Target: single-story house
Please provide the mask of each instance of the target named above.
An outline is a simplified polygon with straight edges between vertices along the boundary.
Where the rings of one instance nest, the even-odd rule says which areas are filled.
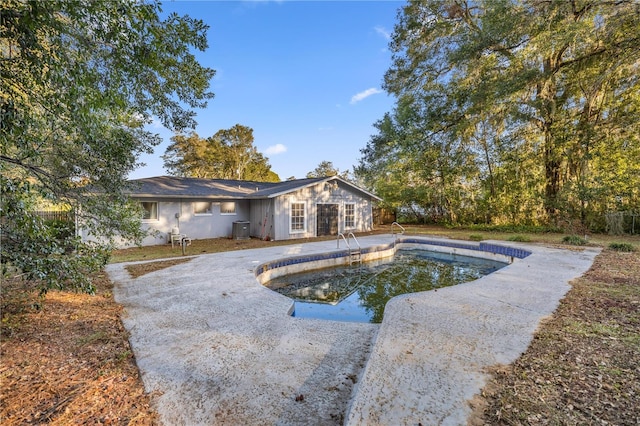
[[[171,242],[171,232],[176,230],[192,239],[248,236],[274,240],[305,238],[342,233],[371,231],[373,227],[373,204],[381,198],[337,176],[291,180],[277,183],[161,176],[134,180],[131,198],[140,201],[144,210],[142,225],[146,230],[157,231],[143,240],[142,245],[153,245]]]

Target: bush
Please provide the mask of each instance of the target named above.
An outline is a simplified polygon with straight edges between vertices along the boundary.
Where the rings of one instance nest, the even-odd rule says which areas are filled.
[[[522,242],[531,242],[531,238],[525,235],[515,235],[507,238],[507,241]]]
[[[587,244],[587,240],[579,236],[575,235],[568,235],[563,238],[563,242],[566,244],[573,245],[581,246]]]
[[[614,242],[614,243],[609,244],[609,248],[616,251],[623,252],[633,252],[636,250],[634,246],[632,244],[628,243],[618,243]]]
[[[74,237],[75,233],[75,227],[73,222],[65,220],[57,219],[52,219],[48,220],[45,220],[45,225],[49,226],[51,229],[55,238],[59,241],[63,241]]]
[[[477,224],[468,226],[468,229],[478,231],[516,233],[557,233],[562,232],[560,228],[552,226],[521,225],[497,225]]]

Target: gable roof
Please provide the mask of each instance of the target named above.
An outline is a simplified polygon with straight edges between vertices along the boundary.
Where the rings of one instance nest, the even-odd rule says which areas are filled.
[[[215,199],[259,199],[272,198],[315,185],[333,180],[341,182],[356,191],[377,200],[382,200],[375,195],[337,176],[290,180],[282,182],[261,182],[237,180],[190,178],[169,176],[159,176],[148,178],[129,180],[130,186],[128,193],[135,198],[175,198],[192,199],[196,198]]]

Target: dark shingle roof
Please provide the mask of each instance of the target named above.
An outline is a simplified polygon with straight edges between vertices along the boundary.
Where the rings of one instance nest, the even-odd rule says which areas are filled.
[[[337,177],[326,177],[290,180],[276,183],[233,180],[192,178],[165,176],[138,179],[129,181],[131,185],[129,194],[138,198],[198,198],[221,199],[255,199],[270,198],[291,192],[328,180],[338,180],[345,183],[358,191],[377,199],[379,198],[356,186]]]

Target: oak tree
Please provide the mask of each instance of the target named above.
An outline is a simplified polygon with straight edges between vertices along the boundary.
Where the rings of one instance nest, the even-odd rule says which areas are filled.
[[[141,237],[138,208],[126,196],[128,174],[138,166],[138,157],[159,143],[159,137],[144,127],[157,119],[166,127],[180,131],[195,126],[195,109],[204,107],[213,94],[207,90],[215,70],[200,66],[192,51],[207,49],[206,25],[200,20],[171,13],[163,18],[159,2],[122,0],[94,1],[49,0],[45,1],[6,0],[0,3],[0,98],[1,238],[2,272],[14,271],[27,279],[40,280],[43,292],[52,287],[92,290],[89,275],[104,264],[108,250],[115,238],[137,239]],[[92,243],[73,235],[62,235],[32,212],[42,202],[63,204],[77,213],[77,220],[88,234],[99,238]]]
[[[385,89],[398,98],[398,104],[390,117],[397,128],[394,142],[398,155],[415,159],[414,172],[433,178],[420,185],[440,184],[443,207],[453,222],[464,216],[469,220],[530,222],[541,223],[581,222],[583,226],[594,226],[609,208],[640,208],[640,167],[637,159],[640,152],[640,79],[638,71],[640,60],[640,4],[630,0],[610,1],[593,0],[547,1],[540,0],[452,1],[427,0],[407,3],[402,9],[390,45],[393,55],[392,65],[385,77]],[[365,150],[360,169],[373,168],[379,142],[374,136]],[[415,117],[406,123],[407,110]]]
[[[163,156],[165,167],[169,174],[177,176],[218,179],[225,179],[259,181],[266,182],[279,182],[280,180],[277,174],[271,170],[267,157],[260,153],[254,145],[253,128],[237,124],[231,128],[219,130],[211,137],[204,139],[193,132],[188,135],[177,134],[171,138],[172,143],[168,146]]]

